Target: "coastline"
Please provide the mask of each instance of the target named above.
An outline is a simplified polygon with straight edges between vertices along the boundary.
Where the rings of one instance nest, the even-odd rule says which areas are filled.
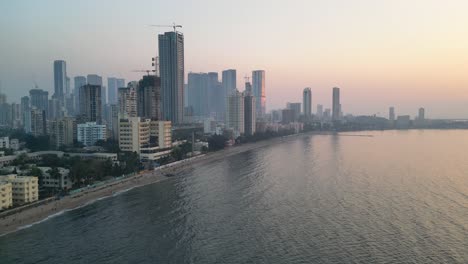
[[[274,138],[262,141],[244,144],[227,148],[219,151],[213,152],[177,162],[169,164],[162,168],[151,171],[144,171],[139,174],[122,179],[102,186],[64,197],[62,199],[43,204],[0,218],[0,237],[32,226],[69,211],[80,208],[100,200],[118,195],[132,189],[163,181],[170,178],[163,175],[166,173],[179,174],[189,167],[195,165],[220,160],[233,155],[260,148],[287,140],[313,135],[328,135],[332,133],[306,132],[283,137]]]

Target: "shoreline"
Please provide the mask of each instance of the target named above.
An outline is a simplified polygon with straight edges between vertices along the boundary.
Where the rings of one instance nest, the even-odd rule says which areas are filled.
[[[257,142],[247,143],[237,146],[226,148],[222,150],[198,156],[165,165],[168,167],[157,168],[153,171],[145,171],[133,176],[78,193],[66,196],[59,200],[56,200],[20,211],[0,218],[0,237],[32,226],[72,210],[78,209],[103,199],[110,198],[130,190],[136,188],[160,182],[171,178],[164,175],[165,171],[174,174],[179,174],[189,167],[198,164],[213,162],[219,160],[248,151],[264,147],[269,145],[283,142],[297,138],[312,135],[329,135],[334,133],[328,133],[306,132],[283,137],[273,138]]]

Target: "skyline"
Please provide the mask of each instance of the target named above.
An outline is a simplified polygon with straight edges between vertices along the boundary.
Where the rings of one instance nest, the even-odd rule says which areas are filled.
[[[130,71],[151,68],[151,59],[157,52],[157,35],[167,30],[151,28],[149,24],[166,24],[174,22],[181,24],[185,40],[185,83],[189,72],[220,72],[231,68],[237,70],[237,88],[243,90],[243,77],[260,68],[266,72],[267,110],[284,108],[287,102],[301,102],[303,88],[311,86],[314,111],[318,103],[331,109],[331,88],[341,87],[343,109],[345,113],[388,116],[388,107],[395,106],[396,115],[408,114],[417,117],[418,107],[425,107],[427,118],[468,118],[468,80],[464,66],[468,65],[468,29],[464,28],[468,21],[463,12],[468,4],[462,1],[452,1],[442,6],[435,1],[424,1],[385,3],[332,1],[325,3],[311,3],[299,0],[285,7],[279,2],[255,1],[247,5],[242,1],[231,6],[213,0],[195,4],[188,1],[158,2],[140,1],[136,4],[122,1],[81,1],[77,3],[64,3],[57,1],[24,1],[20,3],[1,3],[0,8],[6,12],[0,20],[0,30],[6,38],[0,45],[1,54],[0,77],[3,92],[8,95],[8,100],[18,102],[37,82],[40,88],[53,93],[53,60],[67,61],[67,73],[70,78],[80,75],[97,74],[105,78],[110,77],[124,78],[128,81],[141,79],[142,74]],[[105,12],[109,5],[113,6],[111,14]],[[177,8],[180,13],[169,11]],[[227,9],[233,12],[220,12]]]

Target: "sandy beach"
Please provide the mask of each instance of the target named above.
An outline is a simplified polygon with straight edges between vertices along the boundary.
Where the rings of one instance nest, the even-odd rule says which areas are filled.
[[[286,141],[290,139],[310,135],[308,134],[298,134],[287,137],[276,138],[259,142],[243,144],[239,146],[230,147],[223,150],[196,157],[189,160],[184,160],[171,165],[167,165],[163,168],[152,171],[145,171],[133,176],[75,194],[66,196],[59,200],[55,200],[48,203],[27,209],[11,215],[0,218],[0,236],[25,228],[31,225],[66,212],[89,204],[101,198],[117,195],[126,190],[159,182],[169,178],[164,174],[170,173],[176,176],[184,171],[195,165],[200,165],[218,160],[247,151],[267,146],[279,142]]]

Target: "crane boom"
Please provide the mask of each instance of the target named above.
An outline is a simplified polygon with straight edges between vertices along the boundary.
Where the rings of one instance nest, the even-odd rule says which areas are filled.
[[[176,32],[176,28],[182,28],[182,25],[177,25],[174,23],[171,25],[150,25],[148,26],[157,27],[172,27],[174,31],[175,32]]]

